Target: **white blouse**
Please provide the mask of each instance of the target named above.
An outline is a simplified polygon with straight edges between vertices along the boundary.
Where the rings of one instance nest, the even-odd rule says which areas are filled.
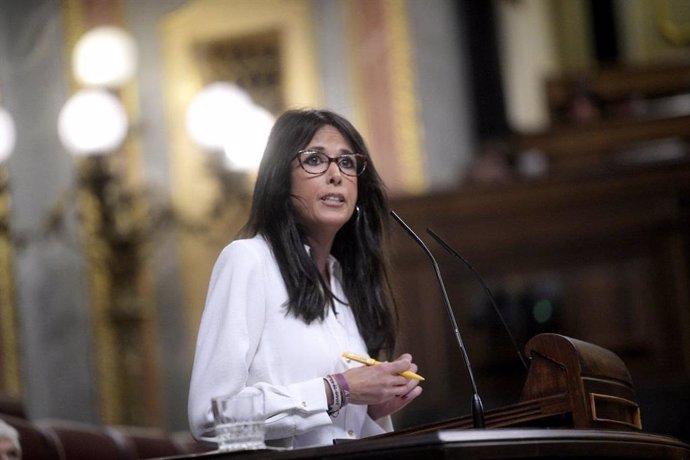
[[[188,412],[192,433],[199,439],[214,441],[211,397],[258,389],[263,394],[266,414],[266,437],[268,445],[295,448],[332,444],[334,439],[358,438],[382,433],[392,429],[389,416],[375,423],[367,414],[367,405],[346,405],[336,417],[327,415],[327,401],[323,379],[328,374],[339,373],[359,364],[348,363],[341,355],[345,350],[366,356],[367,352],[350,307],[336,300],[335,313],[329,308],[324,321],[315,320],[309,326],[302,320],[286,313],[288,294],[276,261],[267,242],[261,236],[234,241],[222,251],[214,267],[199,330],[189,395]],[[337,299],[345,299],[340,280],[340,264],[330,257],[331,288]]]

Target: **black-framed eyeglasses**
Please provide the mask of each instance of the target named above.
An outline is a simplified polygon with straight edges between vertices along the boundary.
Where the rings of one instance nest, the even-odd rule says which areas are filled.
[[[367,159],[365,155],[353,153],[346,153],[334,158],[327,155],[323,151],[306,149],[298,151],[296,156],[302,169],[310,174],[319,175],[324,174],[330,166],[331,162],[335,162],[341,172],[345,175],[353,177],[361,175],[367,167]]]

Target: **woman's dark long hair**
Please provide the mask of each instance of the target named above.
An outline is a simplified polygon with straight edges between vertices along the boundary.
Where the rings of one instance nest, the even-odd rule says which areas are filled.
[[[388,279],[386,258],[383,249],[388,220],[388,203],[382,182],[374,166],[364,141],[359,133],[346,119],[332,112],[320,110],[290,110],[280,116],[272,129],[258,173],[249,219],[240,234],[245,237],[262,234],[270,244],[288,291],[287,312],[300,318],[308,324],[316,320],[323,320],[328,307],[333,301],[332,295],[320,275],[316,265],[304,249],[305,233],[297,218],[291,199],[291,170],[296,153],[307,146],[318,129],[326,125],[334,126],[350,144],[355,152],[366,155],[368,160],[367,168],[358,178],[358,210],[336,235],[331,252],[341,265],[343,289],[370,354],[376,356],[383,352],[390,359],[395,345],[395,311]]]

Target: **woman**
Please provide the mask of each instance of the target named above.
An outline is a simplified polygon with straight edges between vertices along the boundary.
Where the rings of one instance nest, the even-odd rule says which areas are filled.
[[[223,250],[214,267],[199,332],[189,397],[189,414],[192,431],[199,440],[213,438],[212,397],[259,389],[263,394],[266,413],[266,437],[268,445],[295,448],[332,444],[334,439],[357,438],[390,431],[390,416],[422,393],[417,381],[398,375],[417,368],[409,354],[376,366],[366,367],[351,363],[340,356],[347,351],[363,355],[391,357],[395,343],[394,324],[381,244],[387,211],[386,195],[361,136],[347,120],[329,111],[295,110],[284,113],[274,124],[259,170],[249,220],[242,232],[244,238],[233,242]]]

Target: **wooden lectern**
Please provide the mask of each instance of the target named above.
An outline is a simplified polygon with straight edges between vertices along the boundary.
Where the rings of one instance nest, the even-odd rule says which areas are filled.
[[[564,414],[560,414],[567,422],[567,426],[574,428],[587,428],[633,430],[642,430],[639,407],[636,401],[633,385],[629,372],[620,358],[608,350],[589,343],[555,334],[541,334],[534,337],[526,346],[526,353],[530,360],[529,372],[520,400],[526,401],[557,396],[566,401],[567,409]]]
[[[623,361],[611,351],[589,343],[556,334],[539,334],[530,340],[524,348],[530,362],[528,374],[518,403],[491,410],[485,411],[486,428],[513,427],[536,427],[623,430],[641,431],[642,427],[639,407],[636,401],[631,377]],[[448,429],[465,429],[474,427],[470,415],[457,418],[395,432],[385,436],[396,436]]]

